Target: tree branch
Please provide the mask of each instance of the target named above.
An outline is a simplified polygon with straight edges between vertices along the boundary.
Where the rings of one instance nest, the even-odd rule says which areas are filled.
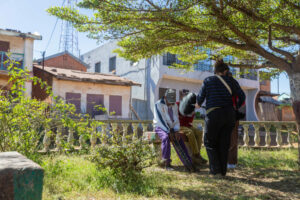
[[[273,47],[272,42],[272,27],[273,26],[269,25],[268,43],[268,47],[273,51],[278,53],[284,56],[289,60],[292,62],[294,61],[294,59],[293,55],[288,52],[285,51],[277,48],[275,47]]]
[[[161,10],[161,8],[156,5],[150,0],[146,0],[146,3],[147,1],[149,5],[150,3],[150,5],[158,10]]]
[[[235,64],[228,62],[230,63],[227,63],[229,66],[243,68],[259,69],[265,68],[268,67],[274,67],[274,65],[270,64],[255,65],[251,64]]]
[[[280,40],[288,43],[289,42],[293,42],[297,44],[300,44],[300,40],[298,39],[293,38],[289,37],[277,37],[273,38],[276,40]]]
[[[244,7],[240,7],[235,4],[231,3],[231,1],[227,1],[227,4],[231,7],[245,14],[249,17],[253,19],[261,22],[266,23],[267,21],[265,18],[260,16],[256,13],[251,10],[247,9]],[[273,23],[272,25],[286,32],[291,33],[295,33],[300,36],[300,28],[294,26],[290,26],[282,25],[277,23]]]
[[[293,3],[287,0],[283,0],[284,3],[292,7],[292,8],[300,10],[300,6]]]
[[[221,21],[234,33],[235,33],[238,38],[240,38],[244,41],[247,46],[249,51],[252,51],[261,56],[269,60],[275,64],[276,62],[277,67],[284,70],[289,71],[291,68],[291,66],[286,60],[271,53],[266,50],[258,44],[250,37],[244,33],[239,30],[235,25],[231,23],[227,17],[223,15],[220,15],[217,6],[211,2],[207,4],[210,5],[216,17]]]

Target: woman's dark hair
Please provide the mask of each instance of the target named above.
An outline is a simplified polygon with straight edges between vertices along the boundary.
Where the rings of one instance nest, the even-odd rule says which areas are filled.
[[[227,70],[229,70],[229,68],[227,64],[225,63],[224,63],[223,59],[216,61],[214,68],[214,72],[215,74],[218,73],[222,73]]]

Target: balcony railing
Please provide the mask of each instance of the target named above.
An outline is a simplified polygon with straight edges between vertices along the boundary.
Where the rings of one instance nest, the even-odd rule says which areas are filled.
[[[277,147],[275,148],[293,147],[292,135],[296,130],[296,122],[280,122],[262,121],[258,122],[242,121],[239,126],[244,130],[239,135],[239,145],[245,147],[264,148]],[[107,144],[105,140],[100,141],[111,131],[120,134],[123,142],[128,142],[128,137],[131,141],[139,138],[149,140],[149,134],[153,129],[153,122],[150,120],[103,120],[101,127],[94,128],[90,135],[90,147],[93,148],[101,143],[103,145]],[[62,134],[63,127],[59,125],[55,134],[55,137],[50,137],[46,132],[43,141],[43,152],[62,150],[62,144],[66,143],[75,149],[81,149],[85,146],[87,146],[85,141],[81,135],[79,138],[74,138],[74,131],[69,130],[67,134]],[[204,130],[204,121],[200,120],[195,120],[193,124],[194,127]],[[154,133],[155,141],[159,141],[159,139]],[[159,150],[160,148],[156,146],[155,148]],[[155,144],[159,146],[159,143]]]
[[[10,59],[15,61],[17,66],[22,69],[24,68],[23,63],[24,58],[24,54],[18,53],[12,53],[0,51],[0,70],[6,70],[4,71],[8,70],[9,63],[8,61],[9,57]]]

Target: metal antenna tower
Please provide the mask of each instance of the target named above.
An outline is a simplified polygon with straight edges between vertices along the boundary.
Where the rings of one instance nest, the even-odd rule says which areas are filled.
[[[61,29],[60,41],[59,46],[59,50],[60,52],[65,51],[67,51],[73,54],[74,55],[79,57],[78,38],[78,34],[77,30],[73,27],[72,23],[68,21],[62,20]],[[67,7],[74,8],[76,3],[77,3],[77,0],[64,0],[66,1],[64,6]]]

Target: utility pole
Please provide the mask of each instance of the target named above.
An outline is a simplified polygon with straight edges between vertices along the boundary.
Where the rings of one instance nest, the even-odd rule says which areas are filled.
[[[47,51],[43,51],[42,54],[42,63],[43,69],[44,71],[44,66],[45,56],[45,52]]]
[[[279,94],[279,80],[280,76],[279,74],[277,81],[277,94]]]

